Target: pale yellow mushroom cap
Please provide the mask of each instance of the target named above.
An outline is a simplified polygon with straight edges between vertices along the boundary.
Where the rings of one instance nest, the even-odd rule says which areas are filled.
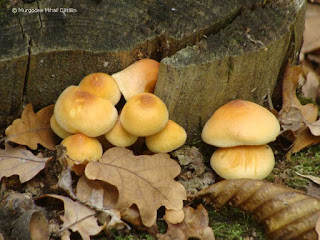
[[[54,115],[52,115],[52,117],[50,119],[50,124],[51,128],[56,135],[63,139],[71,135],[72,135],[72,134],[63,129],[56,121]]]
[[[79,87],[83,90],[99,97],[104,98],[110,101],[114,105],[116,105],[119,101],[121,97],[121,93],[117,84],[114,78],[112,78],[109,74],[97,72],[99,73],[94,73],[90,74],[83,78],[79,84]]]
[[[82,175],[85,165],[90,161],[98,161],[102,157],[103,151],[102,147],[100,143],[97,139],[89,137],[85,135],[78,133],[65,138],[61,143],[65,147],[67,152],[67,161],[70,168],[75,171],[78,175]]]
[[[173,210],[165,209],[165,214],[164,219],[165,217],[166,221],[171,223],[172,224],[176,224],[181,223],[184,219],[185,215],[183,209],[177,211]]]
[[[57,101],[55,105],[54,112],[55,118],[58,124],[64,129],[69,132],[74,133],[82,133],[88,136],[92,137],[96,137],[104,134],[113,128],[117,120],[118,114],[116,109],[110,101],[96,96],[82,90],[76,86],[70,86],[62,92]]]
[[[260,180],[266,178],[271,172],[275,164],[275,160],[274,155],[271,148],[267,145],[262,145],[258,146],[243,146],[224,148],[220,148],[215,151],[212,156],[210,162],[211,166],[216,173],[220,176],[225,179],[239,179],[243,178],[256,179]]]
[[[138,136],[135,136],[127,132],[122,126],[120,122],[120,121],[119,117],[118,120],[115,126],[108,132],[105,135],[106,140],[112,144],[113,145],[119,147],[126,147],[130,146],[136,142],[138,138]]]
[[[135,96],[130,99],[124,106],[120,115],[120,121],[122,126],[126,131],[135,136],[149,136],[161,131],[166,125],[168,121],[168,111],[166,106],[161,99],[153,94],[147,93],[143,93]]]
[[[165,128],[159,132],[153,135],[149,136],[146,137],[146,145],[149,150],[155,153],[165,153],[170,152],[182,146],[185,142],[187,138],[187,135],[185,130],[179,125],[173,121],[169,120]]]
[[[114,74],[112,76],[116,81],[119,87],[122,94],[127,101],[132,97],[138,94],[146,92],[153,93],[156,82],[158,77],[158,73],[160,65],[160,63],[154,60],[150,59],[143,59],[134,63],[121,71]]]
[[[269,111],[265,108],[255,103],[238,99],[225,104],[216,111],[214,113],[204,126],[202,133],[202,138],[205,143],[219,147],[230,147],[242,145],[262,145],[274,141],[280,133],[280,126],[276,117]]]

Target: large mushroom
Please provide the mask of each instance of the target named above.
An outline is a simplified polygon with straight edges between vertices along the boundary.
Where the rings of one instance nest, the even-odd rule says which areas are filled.
[[[202,139],[207,143],[214,146],[221,147],[212,154],[211,161],[211,165],[218,175],[226,179],[237,179],[241,178],[262,179],[269,175],[274,166],[274,157],[271,148],[264,144],[275,140],[280,133],[280,126],[278,120],[271,112],[259,105],[248,101],[237,99],[226,104],[219,108],[206,123],[202,132]]]

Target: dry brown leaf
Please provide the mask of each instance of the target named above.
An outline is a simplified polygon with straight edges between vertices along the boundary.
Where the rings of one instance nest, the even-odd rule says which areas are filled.
[[[185,215],[183,222],[176,224],[172,224],[166,220],[168,227],[166,234],[158,234],[159,240],[187,240],[190,238],[195,238],[203,240],[214,240],[214,234],[212,230],[209,226],[209,219],[208,214],[206,210],[202,205],[198,205],[196,210],[189,206],[183,208]]]
[[[318,177],[317,177],[310,175],[303,175],[297,172],[296,173],[296,174],[304,178],[306,178],[310,180],[319,185],[320,185],[320,178]]]
[[[320,40],[319,42],[320,36],[320,30],[319,32],[320,26],[320,6],[318,5],[312,4],[308,4],[307,6],[307,10],[305,24],[304,38],[304,42],[302,48],[302,53],[307,53],[320,49]]]
[[[287,158],[290,158],[291,154],[296,153],[303,149],[311,146],[320,143],[320,136],[314,136],[307,127],[305,127],[299,131],[296,135],[296,139],[295,139],[292,147],[288,153],[287,154]]]
[[[319,217],[316,223],[316,225],[315,229],[317,233],[318,237],[318,240],[320,240],[320,217]]]
[[[186,198],[186,191],[182,185],[173,179],[179,174],[181,169],[178,163],[172,159],[168,154],[157,154],[150,156],[146,155],[134,156],[131,150],[123,148],[111,148],[105,152],[99,162],[89,162],[85,170],[85,175],[92,180],[102,180],[117,187],[119,192],[119,196],[116,208],[122,211],[130,207],[131,205],[136,204],[140,212],[143,224],[149,228],[156,222],[157,208],[164,206],[168,209],[180,210],[183,206],[183,202]]]
[[[80,203],[74,201],[67,197],[62,196],[53,194],[47,194],[40,197],[50,197],[58,199],[64,202],[64,215],[60,217],[63,222],[62,228],[70,229],[74,232],[78,231],[81,236],[83,240],[90,240],[90,236],[96,235],[103,230],[104,226],[99,226],[97,222],[97,218],[94,216],[89,216],[96,213],[95,211]],[[68,239],[69,234],[65,234],[63,238]]]
[[[8,177],[14,175],[18,175],[21,183],[27,182],[38,174],[41,170],[45,168],[45,163],[51,158],[45,158],[38,156],[33,155],[33,153],[25,149],[26,148],[21,146],[14,148],[7,144],[6,144],[4,150],[0,148],[0,182],[3,177]]]
[[[320,82],[319,77],[314,71],[310,70],[308,71],[310,72],[306,73],[306,79],[301,89],[304,97],[312,99],[315,103],[319,97],[320,86]]]
[[[36,113],[34,113],[32,105],[28,104],[23,110],[21,118],[16,120],[7,128],[5,132],[8,140],[22,145],[25,145],[34,150],[38,148],[38,144],[40,144],[46,148],[51,150],[55,150],[55,136],[50,126],[50,119],[53,113],[54,105],[48,106],[40,110]]]
[[[306,125],[309,129],[312,134],[312,135],[316,136],[320,136],[320,119],[318,120],[317,121],[306,124]]]
[[[320,215],[320,200],[307,195],[301,192],[284,186],[269,182],[260,180],[239,179],[237,180],[225,180],[213,185],[199,193],[198,197],[205,199],[206,203],[211,203],[218,209],[228,204],[238,207],[250,213],[260,222],[266,225],[267,238],[272,240],[301,239],[316,239],[317,235],[315,231],[316,222]]]

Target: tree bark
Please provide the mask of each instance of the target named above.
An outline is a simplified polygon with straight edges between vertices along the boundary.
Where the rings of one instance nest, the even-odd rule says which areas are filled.
[[[261,103],[269,88],[271,93],[287,60],[295,62],[301,45],[304,22],[305,4],[303,0],[288,1],[242,0],[223,1],[219,0],[198,1],[190,0],[179,1],[163,0],[56,0],[54,1],[39,1],[11,6],[3,5],[0,14],[0,90],[1,94],[0,105],[0,125],[5,126],[18,115],[25,104],[31,102],[36,110],[55,102],[61,91],[69,85],[76,85],[87,74],[100,71],[112,74],[126,67],[141,58],[152,58],[161,62],[159,77],[155,92],[168,106],[170,117],[187,129],[190,140],[199,140],[199,131],[215,109],[230,100],[240,98],[251,100]],[[13,7],[18,12],[12,13]],[[63,8],[67,8],[69,12],[65,12]]]

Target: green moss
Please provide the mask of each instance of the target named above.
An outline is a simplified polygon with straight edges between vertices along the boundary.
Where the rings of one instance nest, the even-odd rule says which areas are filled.
[[[308,175],[319,176],[320,174],[320,144],[306,149],[300,152],[293,155],[290,160],[278,160],[274,169],[270,175],[266,180],[273,181],[276,179],[286,185],[293,188],[306,191],[309,182],[310,181],[296,174],[296,172],[304,175]]]
[[[216,240],[222,240],[226,239],[231,240],[235,239],[236,240],[241,240],[246,238],[244,237],[253,237],[253,239],[263,240],[265,239],[263,230],[261,226],[255,222],[253,218],[239,209],[235,208],[227,207],[222,208],[220,211],[215,211],[213,207],[208,207],[207,209],[209,214],[210,224],[211,227],[214,231],[215,236]]]

